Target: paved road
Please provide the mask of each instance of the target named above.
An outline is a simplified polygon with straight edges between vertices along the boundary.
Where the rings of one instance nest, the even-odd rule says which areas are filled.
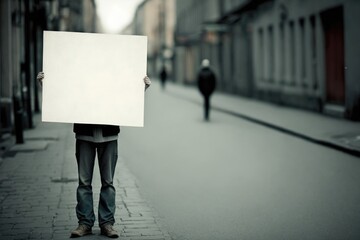
[[[211,122],[203,123],[201,106],[177,97],[170,85],[165,92],[160,91],[160,87],[155,83],[146,94],[145,128],[122,128],[120,140],[120,153],[129,168],[136,177],[143,193],[155,208],[165,223],[171,235],[176,239],[198,240],[207,239],[247,239],[251,240],[288,239],[360,239],[360,159],[334,150],[310,143],[300,139],[218,112],[211,112]]]

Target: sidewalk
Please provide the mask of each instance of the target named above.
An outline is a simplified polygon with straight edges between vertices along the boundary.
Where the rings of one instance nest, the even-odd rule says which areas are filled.
[[[212,109],[236,116],[277,130],[318,144],[336,149],[356,156],[360,156],[360,123],[343,119],[339,119],[332,117],[309,111],[282,106],[261,101],[255,99],[251,99],[233,95],[215,92],[211,100]],[[169,94],[188,100],[197,104],[202,104],[202,98],[196,87],[186,87],[176,84],[168,83],[165,91]]]
[[[14,145],[3,157],[0,167],[0,238],[5,240],[16,239],[68,239],[71,231],[77,226],[77,220],[75,212],[76,201],[77,171],[74,148],[74,137],[71,124],[40,123],[39,116],[35,116],[36,128],[25,132],[25,145]],[[128,170],[121,156],[119,156],[114,184],[117,191],[116,202],[117,200],[116,220],[115,227],[121,235],[120,239],[128,240],[171,239],[161,224],[161,220],[152,207],[142,198],[134,176]],[[95,213],[97,213],[97,205],[99,197],[100,181],[97,163],[94,170],[94,177],[93,184]],[[80,239],[109,239],[100,235],[99,224],[95,222],[92,235]]]

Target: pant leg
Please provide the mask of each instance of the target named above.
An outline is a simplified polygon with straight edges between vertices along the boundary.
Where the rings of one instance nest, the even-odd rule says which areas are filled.
[[[210,96],[205,96],[204,99],[204,116],[205,120],[209,120],[210,103]]]
[[[76,140],[76,156],[78,167],[78,175],[79,181],[77,191],[77,201],[76,212],[79,224],[83,224],[87,225],[91,227],[94,225],[95,217],[93,209],[93,200],[92,183],[94,164],[95,160],[96,148],[95,144],[91,142],[80,140]]]
[[[117,140],[98,144],[98,157],[100,173],[101,181],[101,187],[98,212],[99,225],[101,226],[107,223],[114,224],[115,220],[114,216],[115,214],[115,194],[116,196],[115,188],[113,184],[113,180],[117,161],[118,155],[118,145]]]

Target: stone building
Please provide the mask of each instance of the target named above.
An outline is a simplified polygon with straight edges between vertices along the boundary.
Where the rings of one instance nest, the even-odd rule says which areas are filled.
[[[135,13],[132,23],[125,29],[127,34],[142,35],[146,35],[148,38],[148,75],[157,77],[161,68],[165,65],[171,75],[172,67],[172,61],[174,41],[173,36],[175,24],[175,0],[144,0],[138,7]]]
[[[360,48],[359,44],[360,36],[357,25],[360,20],[360,2],[351,0],[320,0],[316,1],[302,0],[270,1],[261,7],[251,21],[253,41],[253,61],[254,83],[257,96],[285,104],[297,106],[353,119],[360,119],[359,105],[360,101],[360,71],[357,67],[360,61]]]
[[[200,0],[196,1],[190,0],[185,0],[181,1],[176,1],[176,19],[175,40],[176,44],[175,49],[174,63],[175,69],[175,81],[187,84],[193,84],[202,59],[207,57],[210,61],[212,66],[218,74],[220,70],[220,57],[219,47],[220,41],[218,31],[219,25],[214,23],[220,18],[221,14],[220,12],[222,1],[216,0]]]
[[[0,89],[0,143],[15,134],[17,142],[21,142],[23,128],[30,128],[34,127],[33,120],[33,114],[41,111],[40,107],[41,91],[36,81],[37,72],[41,71],[42,67],[42,35],[44,30],[78,31],[95,32],[95,12],[96,8],[94,0],[83,0],[79,1],[63,0],[0,0],[0,7]]]
[[[200,61],[204,58],[209,58],[219,78],[219,90],[240,95],[253,97],[285,105],[297,107],[334,115],[351,119],[360,119],[360,71],[358,67],[360,47],[358,43],[360,39],[360,34],[357,30],[357,23],[360,19],[360,2],[355,0],[223,0],[197,1],[193,0],[177,1],[177,21],[175,37],[176,42],[175,51],[176,81],[186,83],[194,83]]]

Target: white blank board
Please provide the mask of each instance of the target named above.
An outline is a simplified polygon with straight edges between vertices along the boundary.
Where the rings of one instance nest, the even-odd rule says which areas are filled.
[[[44,31],[43,65],[44,76],[43,85],[42,121],[47,122],[81,123],[129,126],[142,127],[144,122],[144,78],[146,74],[147,55],[147,36],[141,36],[84,33],[64,32]]]

